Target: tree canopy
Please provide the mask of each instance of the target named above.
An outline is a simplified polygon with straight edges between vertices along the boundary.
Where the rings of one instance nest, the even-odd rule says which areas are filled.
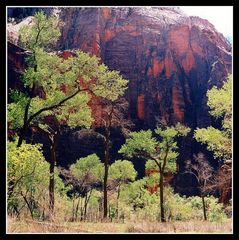
[[[62,24],[57,17],[52,15],[48,16],[42,11],[38,11],[34,16],[30,25],[31,26],[27,25],[21,27],[20,32],[20,43],[22,46],[32,50],[36,47],[48,48],[52,44],[56,43],[60,35],[60,31],[59,26],[62,25]]]
[[[152,160],[154,162],[151,162],[152,166],[157,167],[161,164],[161,167],[165,166],[168,171],[176,171],[176,165],[175,161],[178,155],[177,151],[177,143],[175,140],[176,137],[181,136],[185,136],[189,133],[190,129],[178,123],[175,127],[171,127],[159,128],[161,127],[156,128],[154,132],[154,136],[151,130],[146,131],[142,130],[138,132],[131,132],[126,140],[126,142],[118,152],[130,157],[135,156],[139,156],[143,157],[148,160]],[[166,164],[165,159],[168,159]]]
[[[208,150],[212,151],[215,157],[219,159],[230,160],[232,156],[232,77],[230,74],[227,79],[223,84],[222,88],[213,87],[212,89],[207,92],[208,100],[208,105],[210,109],[210,114],[216,118],[222,118],[222,129],[217,129],[211,126],[201,129],[197,128],[194,133],[194,137],[197,141],[207,145]]]

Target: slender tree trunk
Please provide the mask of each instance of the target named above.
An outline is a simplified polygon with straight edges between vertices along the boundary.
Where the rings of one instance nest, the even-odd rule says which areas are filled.
[[[163,186],[164,188],[163,181],[163,172],[161,169],[160,174],[160,178],[159,182],[160,190],[160,214],[161,222],[166,222],[164,210],[164,197],[163,195],[164,191]]]
[[[102,219],[102,215],[103,203],[103,196],[101,196],[98,201],[99,203],[98,214],[99,212],[98,216],[98,219]]]
[[[89,191],[89,196],[87,193],[86,196],[85,201],[84,216],[85,221],[86,219],[87,213],[87,209],[90,198],[91,197],[92,189]]]
[[[49,168],[50,172],[49,187],[49,202],[50,218],[54,218],[54,202],[55,204],[54,192],[55,184],[54,173],[56,161],[56,149],[57,143],[58,133],[57,133],[53,135],[50,149],[51,153],[50,166]]]
[[[205,222],[207,219],[206,209],[205,198],[203,195],[201,195],[203,207],[203,213]]]
[[[77,221],[78,212],[80,200],[80,197],[78,197],[78,201],[76,206],[75,215],[74,221]]]
[[[21,193],[21,194],[23,198],[26,203],[31,215],[31,218],[34,219],[33,210],[29,202],[28,201],[26,196]]]
[[[84,204],[84,220],[86,220],[87,208],[87,192],[86,194]]]
[[[74,221],[75,215],[75,211],[74,208],[75,210],[74,204],[75,206],[74,202],[75,204],[75,199],[73,196],[72,207],[72,221]]]
[[[107,218],[107,206],[108,202],[107,197],[107,186],[108,176],[109,154],[109,129],[106,129],[106,133],[105,146],[105,153],[104,170],[104,174],[103,191],[103,197],[104,195],[103,204],[103,218]]]
[[[118,213],[119,209],[118,211],[119,207],[119,203],[120,191],[120,186],[119,184],[117,195],[116,209],[116,215],[117,219],[119,215]]]
[[[52,157],[51,158],[49,171],[50,171],[49,188],[49,206],[50,214],[50,218],[53,218],[54,212],[54,173],[55,161],[52,159],[54,159],[54,155],[55,155],[51,149],[51,153]]]
[[[80,221],[84,220],[83,219],[83,208],[82,204],[83,202],[83,198],[79,198],[81,199],[80,204]]]

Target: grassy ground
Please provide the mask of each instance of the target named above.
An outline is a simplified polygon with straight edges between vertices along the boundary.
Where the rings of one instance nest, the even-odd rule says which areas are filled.
[[[14,219],[8,219],[8,233],[38,233],[48,233],[53,232],[58,233],[62,232],[63,233],[115,233],[169,233],[231,233],[232,230],[231,225],[231,221],[227,221],[215,223],[216,222],[194,221],[185,222],[181,221],[164,223],[146,221],[134,222],[117,223],[111,222],[99,222],[95,223],[91,222],[79,222],[75,223],[69,222],[56,222],[52,223],[48,222],[40,222],[29,220],[24,220],[18,221]]]

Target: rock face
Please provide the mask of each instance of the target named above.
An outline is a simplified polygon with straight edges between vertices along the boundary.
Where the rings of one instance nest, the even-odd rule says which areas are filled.
[[[220,86],[227,75],[231,70],[231,47],[223,35],[217,32],[212,24],[198,17],[189,17],[177,8],[159,7],[125,8],[83,8],[79,9],[73,8],[65,9],[60,12],[60,17],[65,24],[62,30],[62,35],[57,47],[62,50],[78,48],[101,57],[102,61],[112,69],[119,70],[129,82],[129,86],[126,96],[129,101],[131,118],[142,126],[153,128],[158,120],[168,124],[182,122],[192,127],[205,127],[211,123],[206,104],[206,91],[214,85]]]
[[[84,8],[80,8],[41,8],[47,13],[57,13],[64,24],[61,30],[62,34],[57,46],[57,50],[81,49],[96,55],[100,57],[104,63],[112,69],[119,70],[124,77],[129,80],[129,86],[126,96],[130,104],[129,110],[132,120],[140,127],[153,128],[158,121],[168,124],[182,122],[192,127],[204,127],[212,123],[206,104],[206,91],[214,85],[221,86],[224,79],[231,70],[231,45],[208,21],[197,17],[190,17],[186,15],[177,7],[146,7]],[[40,9],[32,8],[25,10],[14,8],[8,10],[10,17],[15,17],[31,15]],[[14,27],[9,27],[9,38],[13,37],[16,44]]]
[[[158,121],[168,124],[173,124],[179,121],[193,128],[211,126],[211,118],[208,112],[206,93],[213,85],[221,86],[227,74],[231,72],[232,57],[230,43],[206,20],[196,17],[190,17],[186,15],[178,8],[158,7],[137,7],[133,8],[123,7],[113,8],[85,8],[41,9],[49,14],[49,10],[57,12],[64,25],[61,30],[62,35],[55,50],[62,50],[65,54],[74,49],[80,49],[99,56],[106,65],[115,70],[119,70],[124,77],[130,81],[126,96],[129,102],[129,112],[137,129],[144,128],[154,128]],[[95,138],[87,138],[89,143],[83,146],[85,139],[82,133],[65,133],[59,145],[71,144],[69,148],[59,147],[59,159],[65,166],[79,157],[94,152],[101,154],[97,147],[101,143]],[[179,174],[175,179],[174,184],[176,190],[185,194],[193,193],[196,186],[192,179],[179,176],[183,168],[183,161],[191,157],[193,153],[198,152],[201,145],[193,142],[191,137],[180,143]],[[14,87],[15,82],[19,75],[12,72],[22,69],[22,55],[16,54],[20,50],[13,44],[9,44],[9,80]],[[118,159],[117,151],[124,140],[116,134],[111,138],[114,142],[111,155],[111,159]],[[133,160],[141,178],[144,174],[143,163]],[[35,8],[23,13],[24,17],[36,12]],[[16,43],[14,28],[10,35]],[[9,16],[14,18],[17,13],[9,11]],[[94,109],[93,113],[100,114],[100,109]],[[18,58],[13,58],[15,53]],[[97,97],[92,100],[97,102]],[[73,157],[69,161],[69,156]]]

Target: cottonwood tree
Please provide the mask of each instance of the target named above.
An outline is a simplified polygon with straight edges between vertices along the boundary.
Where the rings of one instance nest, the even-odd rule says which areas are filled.
[[[17,122],[20,135],[19,133],[18,147],[21,146],[27,130],[31,121],[29,118],[29,110],[31,103],[31,99],[37,95],[37,91],[39,91],[39,82],[33,78],[29,81],[28,77],[25,74],[30,76],[30,72],[37,72],[38,65],[37,58],[38,52],[40,48],[49,48],[50,45],[54,45],[60,35],[60,28],[59,30],[60,21],[54,16],[47,16],[41,11],[34,15],[32,22],[30,26],[24,26],[20,28],[19,35],[19,45],[31,51],[31,55],[27,58],[27,62],[29,66],[29,70],[28,74],[24,73],[23,82],[26,89],[24,93],[20,93],[17,91],[12,91],[10,96],[15,103],[9,106],[10,121],[12,113],[14,119],[16,113],[18,116],[18,121]]]
[[[222,194],[226,192],[227,194],[230,193],[232,178],[232,168],[231,170],[232,162],[232,77],[233,76],[229,75],[221,88],[214,87],[207,92],[208,101],[207,103],[210,109],[210,114],[217,119],[221,121],[221,128],[219,129],[210,126],[206,128],[196,129],[194,133],[194,138],[199,142],[207,145],[207,149],[213,152],[214,156],[220,163],[221,167],[219,170],[217,178],[219,180],[216,184],[218,188],[222,191]]]
[[[30,66],[25,72],[23,77],[25,81],[29,86],[33,84],[32,81],[37,82],[38,86],[42,86],[43,96],[31,96],[26,93],[20,92],[16,90],[12,91],[11,95],[13,102],[8,105],[8,118],[14,129],[20,129],[20,133],[18,143],[20,147],[27,130],[32,126],[36,127],[46,133],[50,142],[50,150],[51,154],[50,161],[50,170],[51,176],[49,185],[50,201],[50,208],[53,214],[54,206],[54,183],[53,174],[56,161],[56,157],[57,139],[59,135],[59,124],[65,124],[73,127],[78,125],[85,126],[90,126],[92,121],[91,114],[88,104],[89,98],[85,89],[82,88],[77,81],[79,75],[88,78],[92,77],[92,73],[88,74],[86,68],[91,64],[96,67],[98,61],[95,57],[91,57],[87,54],[80,52],[75,52],[76,56],[65,60],[64,61],[55,54],[49,54],[40,49],[35,52],[37,66],[37,70],[33,70]],[[81,68],[81,63],[85,66]],[[63,85],[67,88],[62,89]],[[52,124],[52,119],[55,124]]]
[[[189,161],[187,161],[186,165],[186,169],[185,173],[189,173],[193,175],[195,178],[198,184],[199,193],[202,200],[203,212],[204,220],[207,220],[207,209],[205,201],[205,197],[209,194],[215,191],[215,174],[213,169],[208,162],[205,157],[203,153],[199,153],[196,155],[194,155],[195,163],[193,164]]]
[[[91,155],[81,158],[76,161],[76,163],[72,164],[69,169],[71,174],[67,173],[68,174],[63,174],[66,178],[66,180],[67,184],[71,184],[72,186],[73,204],[74,207],[74,198],[77,199],[78,197],[78,201],[75,208],[75,211],[73,211],[73,220],[77,220],[77,214],[79,206],[80,200],[84,199],[84,205],[83,207],[81,203],[81,220],[86,219],[87,213],[87,208],[93,189],[102,181],[103,169],[103,165],[100,160],[98,156],[95,154],[91,154]]]
[[[29,65],[23,75],[23,81],[27,91],[22,92],[15,90],[11,91],[10,95],[13,102],[8,105],[8,120],[10,127],[19,132],[18,147],[22,144],[23,140],[26,136],[27,130],[33,125],[39,128],[47,123],[46,119],[50,117],[56,120],[53,122],[63,122],[58,120],[63,118],[68,114],[68,118],[63,119],[64,124],[72,125],[73,120],[75,125],[81,125],[81,122],[93,120],[89,116],[88,106],[86,104],[87,95],[89,92],[113,101],[124,92],[127,81],[123,79],[117,71],[110,71],[106,65],[100,63],[99,58],[80,51],[76,51],[68,58],[64,60],[55,53],[48,53],[42,47],[48,46],[53,40],[55,41],[59,34],[54,31],[50,33],[52,25],[48,21],[52,22],[42,12],[35,16],[34,24],[30,27],[22,30],[21,36],[21,40],[32,52],[32,56],[29,61]],[[53,173],[56,156],[55,152],[59,127],[55,123],[56,129],[50,129],[50,125],[42,128],[48,135],[51,145],[52,152],[50,172]],[[51,193],[50,207],[53,211],[54,207],[53,180],[51,179],[49,188]]]
[[[178,155],[177,148],[177,143],[176,138],[181,136],[185,136],[189,133],[190,129],[178,123],[174,128],[174,126],[170,127],[162,128],[158,127],[158,128],[154,130],[154,134],[158,136],[159,140],[154,137],[151,130],[144,131],[142,130],[138,132],[133,132],[129,134],[129,138],[126,139],[126,143],[122,146],[119,152],[129,157],[133,157],[134,156],[144,158],[147,160],[153,160],[155,168],[157,168],[159,173],[160,201],[160,218],[162,222],[166,221],[164,210],[164,199],[163,195],[164,191],[164,176],[165,172],[171,171],[172,172],[176,171],[176,159]]]
[[[47,174],[49,167],[49,163],[45,159],[42,153],[41,146],[38,144],[33,145],[24,143],[19,147],[17,147],[17,141],[8,142],[8,163],[7,161],[8,169],[7,177],[8,183],[8,212],[10,213],[15,212],[18,217],[24,208],[28,209],[32,218],[37,216],[44,215],[44,210],[45,194],[48,184],[49,174]],[[55,172],[55,177],[57,184],[57,188],[58,190],[62,188],[64,183],[62,181]]]
[[[20,146],[33,120],[46,113],[50,115],[51,112],[64,106],[66,102],[73,98],[82,91],[90,90],[81,86],[80,82],[88,83],[93,79],[97,78],[98,75],[105,76],[104,70],[108,68],[104,65],[101,65],[98,58],[90,55],[81,51],[75,51],[74,55],[64,60],[55,53],[54,52],[48,53],[46,49],[49,51],[49,46],[57,41],[60,33],[59,26],[59,22],[56,17],[46,16],[41,12],[35,15],[31,26],[24,27],[20,31],[21,42],[27,49],[31,51],[31,55],[28,60],[28,67],[24,72],[22,78],[25,88],[23,92],[16,90],[10,90],[10,96],[13,102],[8,105],[8,121],[11,128],[13,128],[19,132],[18,146]]]
[[[143,178],[128,184],[122,185],[122,187],[121,200],[126,202],[127,205],[132,206],[134,211],[137,211],[138,209],[142,209],[145,207],[146,201],[149,197],[147,187],[147,183],[145,178]]]
[[[107,206],[108,202],[107,197],[107,192],[108,172],[110,161],[110,150],[111,144],[110,137],[111,131],[113,127],[119,128],[124,132],[126,132],[130,124],[126,117],[127,101],[122,97],[126,90],[128,81],[122,78],[117,71],[112,72],[108,71],[105,77],[99,79],[99,84],[94,85],[94,92],[99,95],[104,99],[100,102],[102,109],[102,116],[97,120],[101,122],[101,126],[103,129],[103,133],[101,133],[104,143],[104,172],[103,195],[104,195],[103,200],[103,217],[107,218],[108,207]]]
[[[109,179],[113,179],[117,181],[117,188],[116,207],[116,217],[120,216],[119,215],[119,201],[121,188],[122,184],[125,184],[135,180],[137,174],[136,170],[135,170],[132,162],[125,160],[118,160],[116,161],[110,165],[109,170]]]
[[[217,129],[211,126],[204,128],[200,128],[202,129],[197,128],[194,133],[194,137],[197,141],[207,145],[208,150],[212,151],[216,159],[221,159],[224,161],[231,161],[232,155],[232,77],[230,74],[227,79],[223,84],[222,88],[218,88],[214,86],[211,90],[208,90],[207,94],[208,100],[207,104],[210,109],[210,114],[217,119],[222,119],[222,129]]]
[[[57,163],[57,148],[59,139],[61,132],[61,124],[66,125],[72,127],[80,126],[90,128],[92,120],[91,115],[91,110],[88,104],[89,99],[87,93],[82,92],[73,98],[69,100],[60,108],[56,110],[52,110],[48,116],[46,113],[33,120],[32,123],[33,128],[39,130],[39,132],[45,134],[49,140],[50,148],[50,157],[49,161],[50,165],[49,193],[49,204],[50,212],[53,217],[54,214],[54,185],[55,187],[54,179],[54,175],[55,167]]]

